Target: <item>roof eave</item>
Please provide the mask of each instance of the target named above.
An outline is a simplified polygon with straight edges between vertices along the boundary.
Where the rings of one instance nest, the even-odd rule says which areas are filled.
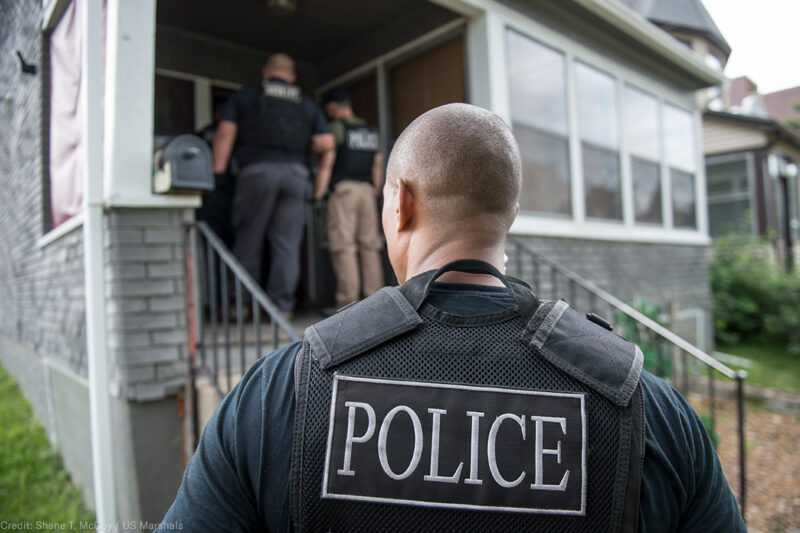
[[[723,74],[706,65],[687,48],[669,35],[646,19],[616,0],[573,0],[578,4],[600,18],[643,44],[675,65],[693,76],[703,83],[705,87],[720,85],[727,79]]]
[[[794,146],[800,148],[800,135],[783,124],[775,120],[766,118],[754,117],[723,111],[719,111],[705,110],[704,116],[715,118],[754,127],[768,134],[775,135],[776,140],[782,140],[788,142]]]

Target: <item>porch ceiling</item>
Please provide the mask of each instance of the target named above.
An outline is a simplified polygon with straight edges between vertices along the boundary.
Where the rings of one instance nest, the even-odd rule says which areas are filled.
[[[326,0],[297,0],[297,9],[290,13],[282,13],[267,7],[267,0],[194,0],[190,3],[180,0],[159,0],[157,7],[157,21],[161,24],[267,51],[283,51],[302,61],[315,64],[400,19],[424,21],[431,17],[440,18],[449,11],[425,0],[394,0],[390,1],[352,0],[345,2]]]

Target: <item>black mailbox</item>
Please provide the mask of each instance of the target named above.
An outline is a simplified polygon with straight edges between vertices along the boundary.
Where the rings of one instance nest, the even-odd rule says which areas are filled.
[[[187,193],[210,190],[214,189],[211,152],[207,144],[197,136],[186,134],[175,137],[163,149],[156,152],[154,164],[153,189],[155,193]]]

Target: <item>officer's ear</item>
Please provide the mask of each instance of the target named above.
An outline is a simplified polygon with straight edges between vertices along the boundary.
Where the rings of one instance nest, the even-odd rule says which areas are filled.
[[[414,211],[414,199],[412,191],[408,183],[404,179],[400,178],[397,181],[397,189],[398,199],[396,211],[398,225],[396,230],[400,231],[406,228],[410,223],[413,217]]]

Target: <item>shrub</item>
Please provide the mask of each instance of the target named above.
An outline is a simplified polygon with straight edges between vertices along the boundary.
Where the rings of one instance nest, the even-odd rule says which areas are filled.
[[[800,275],[784,272],[772,258],[769,237],[756,238],[740,233],[734,233],[719,239],[715,242],[710,269],[713,298],[714,327],[717,341],[726,344],[736,344],[744,341],[777,343],[787,346],[787,351],[800,358]]]
[[[663,353],[664,346],[659,337],[643,327],[637,327],[636,321],[621,311],[615,311],[615,326],[618,333],[628,340],[638,345],[642,351],[644,358],[644,369],[662,377],[669,375],[671,368],[671,359]],[[637,299],[630,303],[632,307],[659,324],[664,325],[663,317],[664,313],[663,309],[647,300]]]

